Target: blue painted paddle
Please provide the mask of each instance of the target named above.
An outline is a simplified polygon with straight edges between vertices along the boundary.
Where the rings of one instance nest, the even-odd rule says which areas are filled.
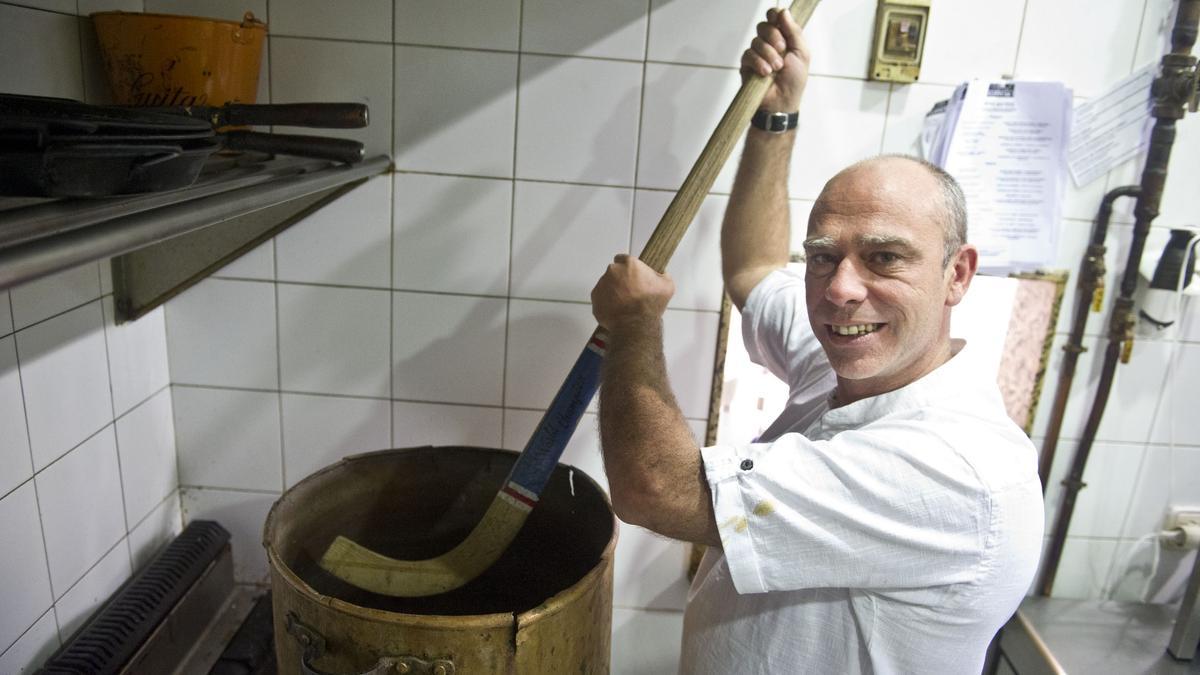
[[[496,497],[472,532],[452,550],[435,558],[416,561],[400,560],[383,556],[339,535],[319,562],[324,569],[357,587],[390,596],[415,597],[447,592],[468,583],[495,562],[515,537],[541,494],[566,446],[599,385],[606,336],[602,328],[597,328],[571,369]],[[662,272],[719,173],[743,133],[771,83],[770,77],[751,76],[744,82],[641,253],[640,259],[658,272]],[[793,0],[790,11],[800,25],[806,24],[819,0]]]

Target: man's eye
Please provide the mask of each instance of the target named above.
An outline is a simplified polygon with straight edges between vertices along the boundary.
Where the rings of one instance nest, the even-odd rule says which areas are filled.
[[[872,253],[871,258],[872,262],[883,264],[892,264],[900,261],[902,257],[897,254],[889,251],[880,251]]]

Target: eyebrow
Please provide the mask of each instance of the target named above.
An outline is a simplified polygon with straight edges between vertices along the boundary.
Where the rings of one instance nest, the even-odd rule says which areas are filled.
[[[902,249],[907,253],[912,254],[920,253],[918,249],[908,238],[896,235],[865,234],[858,237],[858,245],[866,247],[890,247]],[[831,235],[806,238],[802,244],[805,251],[816,251],[827,250],[836,248],[836,241]]]

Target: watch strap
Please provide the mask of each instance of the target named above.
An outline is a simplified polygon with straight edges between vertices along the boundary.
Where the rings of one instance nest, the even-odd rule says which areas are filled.
[[[768,111],[760,108],[751,119],[751,125],[758,129],[772,133],[783,133],[797,128],[799,116],[797,112],[788,113]]]

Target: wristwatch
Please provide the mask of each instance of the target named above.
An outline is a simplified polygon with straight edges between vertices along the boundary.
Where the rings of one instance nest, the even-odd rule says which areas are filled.
[[[781,112],[770,112],[760,108],[751,119],[751,125],[756,128],[771,133],[784,133],[798,127],[798,112],[787,113]]]

